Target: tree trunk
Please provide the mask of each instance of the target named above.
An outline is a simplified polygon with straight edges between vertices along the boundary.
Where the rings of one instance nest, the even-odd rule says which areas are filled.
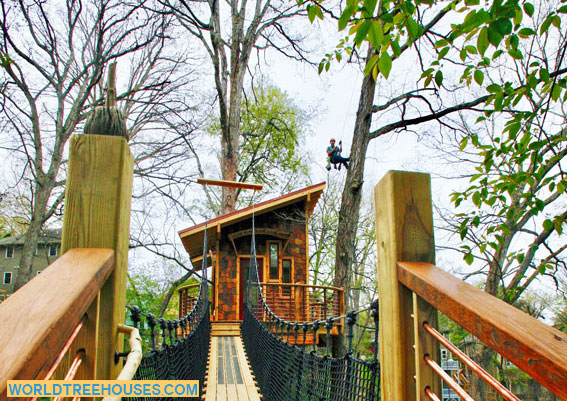
[[[165,313],[170,302],[178,286],[182,284],[189,279],[192,275],[194,271],[190,271],[180,278],[172,283],[166,293],[164,298],[161,303],[160,308],[158,315],[159,318],[162,318]],[[184,316],[179,316],[180,319]]]
[[[233,11],[232,20],[232,36],[231,57],[230,62],[231,66],[230,83],[230,90],[228,104],[228,124],[226,124],[226,131],[222,136],[221,143],[222,151],[221,164],[222,176],[224,180],[237,181],[239,158],[240,123],[245,69],[248,63],[250,52],[246,43],[243,43],[243,18],[238,14]],[[222,192],[222,214],[234,211],[237,199],[238,193],[236,188],[231,188],[223,187]]]
[[[494,375],[495,369],[492,363],[492,358],[495,353],[493,350],[481,343],[477,343],[476,348],[472,353],[472,358],[487,371]],[[477,375],[469,370],[469,375],[468,375],[470,382],[469,393],[474,400],[481,400],[490,399],[488,395],[491,390],[489,386]]]
[[[33,262],[41,232],[45,219],[45,212],[50,193],[51,193],[53,186],[50,182],[44,182],[44,185],[37,185],[32,208],[32,214],[29,228],[25,235],[25,237],[19,264],[18,274],[16,276],[14,284],[14,291],[16,291],[33,278]]]
[[[221,162],[222,180],[236,181],[238,161],[238,130],[236,134],[229,132],[227,136],[223,135],[223,139],[221,141],[222,151]],[[225,214],[235,210],[236,198],[236,188],[222,187],[222,214]]]
[[[351,273],[355,252],[355,238],[358,224],[364,174],[365,157],[370,139],[369,134],[372,116],[372,108],[376,84],[371,75],[366,75],[362,83],[361,92],[353,136],[350,158],[350,167],[348,171],[343,192],[338,224],[336,247],[335,278],[334,285],[345,289],[345,304],[348,304]],[[372,47],[368,50],[367,61],[376,53]]]

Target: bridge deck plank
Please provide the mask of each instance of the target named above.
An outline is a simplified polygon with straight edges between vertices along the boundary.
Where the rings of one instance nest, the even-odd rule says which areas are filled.
[[[211,337],[210,346],[209,361],[207,375],[207,383],[205,397],[205,401],[212,401],[216,400],[216,396],[217,388],[216,389],[217,381],[217,360],[218,356],[216,339],[212,338]]]
[[[242,369],[242,373],[244,384],[245,384],[248,396],[248,400],[255,401],[260,401],[260,394],[259,394],[255,383],[252,377],[252,373],[248,365],[241,337],[235,337],[235,344],[239,362]]]
[[[247,362],[241,338],[234,336],[213,336],[211,337],[210,350],[210,359],[208,367],[207,381],[205,397],[205,401],[260,401],[261,399],[257,389]]]

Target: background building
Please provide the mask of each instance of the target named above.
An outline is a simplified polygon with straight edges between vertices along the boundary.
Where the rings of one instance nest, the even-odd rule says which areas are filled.
[[[21,255],[24,239],[23,235],[22,236],[7,237],[0,240],[0,301],[3,301],[3,289],[9,296],[13,291],[14,283],[19,271],[18,265]],[[60,256],[61,229],[55,229],[53,230],[47,230],[42,233],[40,237],[37,250],[34,257],[33,268],[34,275],[40,274],[42,270],[55,261]]]

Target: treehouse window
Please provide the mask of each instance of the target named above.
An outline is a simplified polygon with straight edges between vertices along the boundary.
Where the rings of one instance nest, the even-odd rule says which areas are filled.
[[[279,243],[275,242],[268,242],[269,256],[269,279],[278,281],[279,277]]]
[[[291,277],[292,263],[291,259],[283,259],[282,261],[282,265],[281,282],[284,283],[290,283],[292,282]],[[285,296],[290,296],[291,294],[291,287],[284,287],[286,286],[282,287],[282,295]]]

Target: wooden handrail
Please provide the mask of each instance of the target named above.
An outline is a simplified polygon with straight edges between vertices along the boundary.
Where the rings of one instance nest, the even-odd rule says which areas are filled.
[[[407,262],[398,262],[398,278],[402,284],[471,333],[473,335],[525,372],[562,399],[567,399],[567,335],[545,324],[501,300],[490,295],[485,292],[458,279],[429,263]]]
[[[336,287],[298,283],[261,282],[260,284],[264,290],[264,297],[267,303],[275,314],[284,319],[292,321],[303,322],[315,320],[324,320],[330,317],[344,316],[344,289]],[[282,289],[290,289],[285,295]],[[317,295],[314,290],[323,290]],[[319,301],[319,297],[324,298]]]
[[[196,283],[192,284],[186,284],[181,286],[176,289],[176,291],[180,292],[180,291],[188,289],[196,288],[200,287],[201,284],[199,283]]]
[[[262,282],[258,283],[262,286],[265,285],[275,286],[296,287],[306,287],[318,289],[325,289],[340,292],[344,292],[344,289],[339,287],[326,286],[318,285],[314,285],[299,283],[289,283],[269,282]]]
[[[66,341],[95,299],[114,268],[114,252],[110,249],[85,249],[71,249],[16,292],[0,305],[0,380],[0,399],[6,398],[7,380],[24,380],[41,379],[56,359]]]

